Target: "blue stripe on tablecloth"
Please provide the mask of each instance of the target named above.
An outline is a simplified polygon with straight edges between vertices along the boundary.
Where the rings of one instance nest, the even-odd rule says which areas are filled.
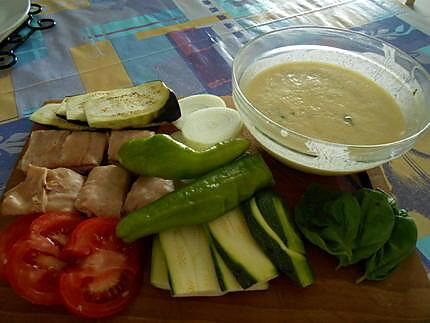
[[[417,29],[416,29],[404,21],[397,17],[394,16],[374,22],[359,27],[351,28],[354,30],[360,31],[388,42],[397,47],[412,55],[416,52],[430,45],[430,36]]]
[[[15,54],[19,57],[16,67],[17,66],[30,63],[35,60],[48,56],[48,50],[45,43],[42,31],[35,31],[31,36],[31,37],[15,50]],[[30,31],[28,29],[25,29],[19,33],[22,35],[24,35]]]
[[[210,27],[204,27],[202,28],[193,28],[181,31],[175,31],[167,34],[168,38],[204,87],[207,92],[217,95],[231,95],[231,67],[220,54],[216,49],[218,36]]]
[[[28,135],[31,130],[32,124],[27,118],[24,118],[1,125],[0,130],[0,195],[3,193],[5,186],[10,175],[25,143]]]
[[[183,23],[188,20],[178,8],[174,8],[170,9],[165,9],[145,15],[132,17],[121,20],[114,21],[99,25],[93,25],[85,28],[84,33],[90,38],[96,40],[112,39],[113,38],[132,34],[139,32],[161,27]]]
[[[147,39],[139,40],[133,35],[118,37],[112,40],[112,44],[121,60],[128,74],[131,78],[134,84],[138,84],[155,79],[160,79],[173,89],[178,96],[185,96],[205,92],[205,89],[189,67],[164,35],[152,37]]]

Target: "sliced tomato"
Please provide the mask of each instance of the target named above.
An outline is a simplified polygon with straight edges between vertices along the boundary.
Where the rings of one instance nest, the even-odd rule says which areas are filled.
[[[75,213],[47,213],[40,216],[32,222],[26,235],[20,240],[14,244],[8,255],[8,260],[6,266],[6,276],[11,286],[15,292],[32,303],[39,304],[60,304],[61,300],[58,289],[58,281],[60,273],[67,264],[61,257],[63,247],[67,242],[68,236],[73,230],[82,220],[79,214]]]
[[[64,249],[68,256],[74,256],[78,264],[64,271],[60,277],[60,292],[64,305],[75,314],[86,317],[97,318],[109,316],[119,312],[126,308],[136,295],[139,290],[141,280],[139,259],[140,249],[138,244],[126,244],[116,237],[115,230],[118,220],[109,218],[92,218],[81,223],[71,235],[68,243]]]
[[[70,236],[68,244],[65,247],[63,252],[68,256],[73,257],[80,257],[87,256],[100,249],[109,250],[115,250],[120,252],[124,249],[130,248],[130,245],[125,244],[115,235],[114,230],[119,221],[118,219],[106,217],[107,218],[99,217],[88,219],[82,222]]]
[[[59,212],[50,212],[42,215],[32,222],[29,233],[29,239],[43,243],[53,244],[57,246],[62,250],[67,243],[70,235],[77,226],[83,219],[79,213],[75,212],[71,213]]]
[[[40,214],[32,214],[28,215],[20,216],[12,222],[5,228],[0,232],[0,279],[6,280],[5,267],[7,260],[7,254],[11,249],[15,242],[22,238],[28,232],[30,225]]]

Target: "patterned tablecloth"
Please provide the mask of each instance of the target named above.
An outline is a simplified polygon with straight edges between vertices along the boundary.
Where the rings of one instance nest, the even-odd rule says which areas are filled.
[[[46,15],[57,20],[57,27],[46,31],[36,32],[16,53],[20,61],[11,69],[0,72],[0,132],[0,189],[1,193],[31,128],[31,124],[26,117],[45,101],[90,91],[125,87],[155,79],[163,79],[180,97],[205,92],[221,95],[231,95],[231,65],[236,52],[245,43],[260,34],[283,27],[298,25],[323,25],[357,30],[390,42],[414,57],[430,72],[430,17],[419,15],[399,2],[391,0],[159,0],[41,0]],[[430,276],[430,132],[411,151],[404,156],[384,166],[385,174],[401,206],[410,209],[419,227],[418,248]]]

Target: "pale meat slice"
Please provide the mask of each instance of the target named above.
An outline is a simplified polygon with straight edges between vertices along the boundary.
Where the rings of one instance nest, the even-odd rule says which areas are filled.
[[[87,171],[100,164],[103,158],[107,142],[107,135],[104,133],[84,131],[76,131],[69,134],[65,139],[59,160],[61,166],[73,168],[82,171]]]
[[[169,180],[153,177],[140,176],[133,184],[131,189],[127,196],[124,206],[123,210],[125,214],[129,213],[139,208],[141,208],[149,204],[167,194],[174,191],[174,185],[173,181]]]
[[[59,168],[52,170],[48,170],[45,187],[47,195],[47,200],[46,211],[53,211],[70,212],[75,211],[74,203],[85,181],[85,177],[70,169],[64,168]]]
[[[50,168],[65,167],[72,168],[82,171],[86,171],[100,164],[103,158],[107,143],[107,137],[106,133],[82,131],[44,130],[32,131],[27,149],[20,163],[20,167],[23,171],[27,170],[29,164],[37,166]]]
[[[113,165],[109,165],[107,166],[99,166],[92,169],[88,176],[87,180],[81,190],[75,203],[75,208],[80,211],[90,216],[120,217],[121,209],[130,185],[130,174],[125,170],[120,167]]]
[[[30,164],[27,168],[27,175],[24,181],[23,181],[5,193],[4,196],[1,207],[1,215],[19,215],[43,212],[45,212],[47,201],[47,195],[44,187],[45,187],[48,169],[35,166]]]
[[[119,150],[124,143],[132,139],[139,138],[144,138],[152,136],[154,132],[146,130],[130,130],[126,131],[112,131],[110,135],[109,141],[108,154],[108,159],[110,162],[114,162],[118,160],[118,154]]]
[[[5,193],[1,208],[1,214],[6,215],[19,215],[52,211],[61,212],[68,212],[75,211],[74,203],[81,188],[84,182],[85,177],[69,169],[63,168],[59,168],[51,170],[43,167],[40,167],[29,164],[25,180],[20,183],[9,191]]]
[[[62,151],[63,144],[66,138],[71,132],[62,130],[38,130],[31,133],[27,149],[22,158],[19,166],[25,173],[30,164],[41,167],[54,168],[60,166],[58,157],[59,157]]]

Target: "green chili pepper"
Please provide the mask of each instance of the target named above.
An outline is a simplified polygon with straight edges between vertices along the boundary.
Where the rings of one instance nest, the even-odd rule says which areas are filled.
[[[413,219],[405,214],[404,210],[401,210],[400,215],[395,217],[395,221],[393,230],[389,239],[373,256],[366,260],[365,267],[365,271],[362,277],[357,280],[357,284],[366,279],[371,280],[380,280],[384,279],[397,268],[400,263],[412,254],[415,249],[417,238],[417,228]]]
[[[231,163],[213,171],[185,186],[167,195],[148,205],[129,214],[121,220],[116,229],[117,236],[126,242],[132,242],[139,238],[174,227],[179,226],[198,224],[211,221],[237,206],[242,202],[252,196],[256,191],[273,183],[273,178],[271,172],[259,154],[244,156]]]
[[[130,140],[122,146],[119,152],[119,160],[122,166],[136,174],[153,176],[168,179],[190,179],[195,178],[207,173],[212,170],[229,163],[248,149],[249,143],[247,140],[238,138],[228,141],[222,142],[204,151],[197,151],[181,143],[176,141],[167,135],[158,134],[148,138],[141,138]]]

